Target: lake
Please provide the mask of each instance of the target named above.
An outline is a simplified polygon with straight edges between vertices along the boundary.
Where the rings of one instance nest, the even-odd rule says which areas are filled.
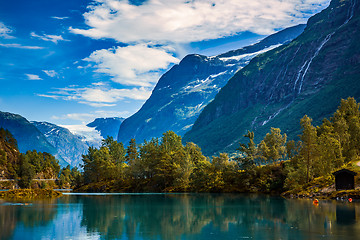
[[[131,240],[146,239],[170,240],[175,239],[218,239],[222,240],[251,239],[342,239],[360,239],[360,203],[354,203],[327,201],[320,201],[319,206],[314,206],[311,200],[288,200],[278,197],[258,195],[225,194],[102,194],[80,195],[70,194],[54,200],[37,201],[27,205],[14,203],[0,202],[0,239],[22,239],[127,239]]]

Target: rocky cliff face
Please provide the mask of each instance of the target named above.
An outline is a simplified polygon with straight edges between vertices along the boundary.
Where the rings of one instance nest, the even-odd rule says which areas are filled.
[[[204,107],[213,100],[215,96],[219,91],[236,72],[247,64],[254,57],[258,54],[265,52],[291,40],[300,34],[306,25],[299,25],[280,32],[269,37],[254,45],[212,57],[208,57],[194,54],[186,56],[179,64],[175,66],[161,77],[151,96],[137,113],[127,119],[121,124],[117,140],[126,144],[134,137],[138,142],[155,137],[161,137],[162,133],[171,130],[180,135],[182,135],[190,129]]]
[[[292,42],[255,57],[249,64],[234,75],[209,105],[202,112],[192,128],[184,137],[184,141],[193,141],[201,146],[205,154],[209,155],[221,151],[233,151],[242,139],[247,130],[253,130],[258,137],[262,137],[272,127],[279,127],[294,139],[299,132],[299,119],[305,114],[310,115],[317,123],[334,111],[342,98],[353,96],[359,99],[360,95],[360,19],[360,0],[333,0],[328,8],[309,19],[307,26],[303,33]]]

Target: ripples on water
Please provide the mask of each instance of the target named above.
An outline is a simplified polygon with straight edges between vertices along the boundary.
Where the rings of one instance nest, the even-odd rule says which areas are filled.
[[[315,207],[310,200],[287,200],[277,197],[253,195],[224,194],[103,194],[81,195],[69,194],[55,200],[39,201],[27,205],[23,204],[11,204],[0,201],[0,239],[118,239],[127,239],[131,240],[146,239],[170,240],[175,239],[266,239],[342,239],[360,239],[360,203],[341,203],[321,201],[319,205]]]

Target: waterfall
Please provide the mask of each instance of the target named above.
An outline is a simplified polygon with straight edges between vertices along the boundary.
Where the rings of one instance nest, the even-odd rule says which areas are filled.
[[[304,63],[303,68],[306,64],[307,65],[305,70],[301,78],[300,84],[298,92],[298,94],[300,94],[302,87],[304,78],[306,75],[313,60],[319,53],[320,51],[326,43],[330,40],[332,36],[335,32],[332,33],[326,36],[326,38],[325,38],[317,49],[313,56],[311,57],[309,61],[305,62],[305,65]],[[294,83],[296,84],[296,82]],[[294,86],[296,87],[296,85]]]
[[[298,72],[297,77],[294,84],[294,90],[296,90],[296,87],[299,80],[300,80],[299,88],[297,92],[299,95],[301,92],[304,80],[305,77],[311,65],[313,60],[319,53],[324,46],[331,38],[336,32],[337,30],[345,25],[352,19],[354,15],[354,11],[356,3],[356,0],[351,0],[351,4],[349,10],[348,8],[347,18],[343,24],[338,27],[335,31],[327,35],[324,40],[320,43],[320,45],[316,50],[315,52],[308,61],[307,59]]]

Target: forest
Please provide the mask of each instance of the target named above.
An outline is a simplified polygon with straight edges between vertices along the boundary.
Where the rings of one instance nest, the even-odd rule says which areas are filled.
[[[103,140],[102,145],[99,149],[89,148],[88,153],[83,156],[83,170],[80,174],[72,172],[75,176],[71,174],[70,168],[62,171],[60,178],[81,191],[141,192],[279,192],[298,188],[320,177],[333,181],[332,172],[343,167],[352,162],[359,161],[360,149],[360,116],[359,105],[353,97],[341,101],[340,105],[330,119],[324,119],[320,126],[313,126],[311,118],[305,115],[300,121],[302,131],[298,141],[288,140],[286,134],[282,134],[281,130],[273,127],[257,145],[254,140],[254,133],[250,131],[244,136],[248,139],[248,143],[239,143],[238,153],[230,158],[225,152],[211,158],[205,157],[198,146],[193,143],[182,144],[182,138],[171,131],[165,132],[161,139],[155,138],[138,145],[133,138],[126,149],[123,144],[109,138]]]
[[[16,156],[11,165],[3,146],[0,152],[0,168],[6,169],[9,176],[19,180],[19,187],[26,188],[33,186],[32,179],[37,178],[57,178],[57,187],[64,188],[72,188],[76,191],[95,192],[250,192],[281,193],[288,190],[297,189],[319,178],[323,181],[333,181],[332,172],[347,166],[347,164],[360,161],[360,116],[359,105],[353,97],[341,101],[340,105],[334,114],[328,119],[324,119],[320,126],[313,126],[311,118],[306,115],[299,121],[302,131],[297,141],[287,139],[287,135],[278,128],[272,128],[257,145],[253,131],[248,131],[245,137],[249,140],[245,143],[239,143],[238,152],[230,157],[225,152],[210,158],[203,155],[200,148],[194,143],[183,144],[181,137],[170,131],[165,132],[161,138],[154,138],[138,145],[133,138],[125,149],[122,143],[116,141],[111,137],[104,139],[100,148],[90,147],[83,157],[83,163],[81,169],[66,167],[61,169],[55,157],[49,154],[32,151],[22,154],[14,151]],[[1,139],[16,149],[16,141],[7,130],[1,129],[0,134]],[[52,186],[40,185],[38,187],[46,188]]]

